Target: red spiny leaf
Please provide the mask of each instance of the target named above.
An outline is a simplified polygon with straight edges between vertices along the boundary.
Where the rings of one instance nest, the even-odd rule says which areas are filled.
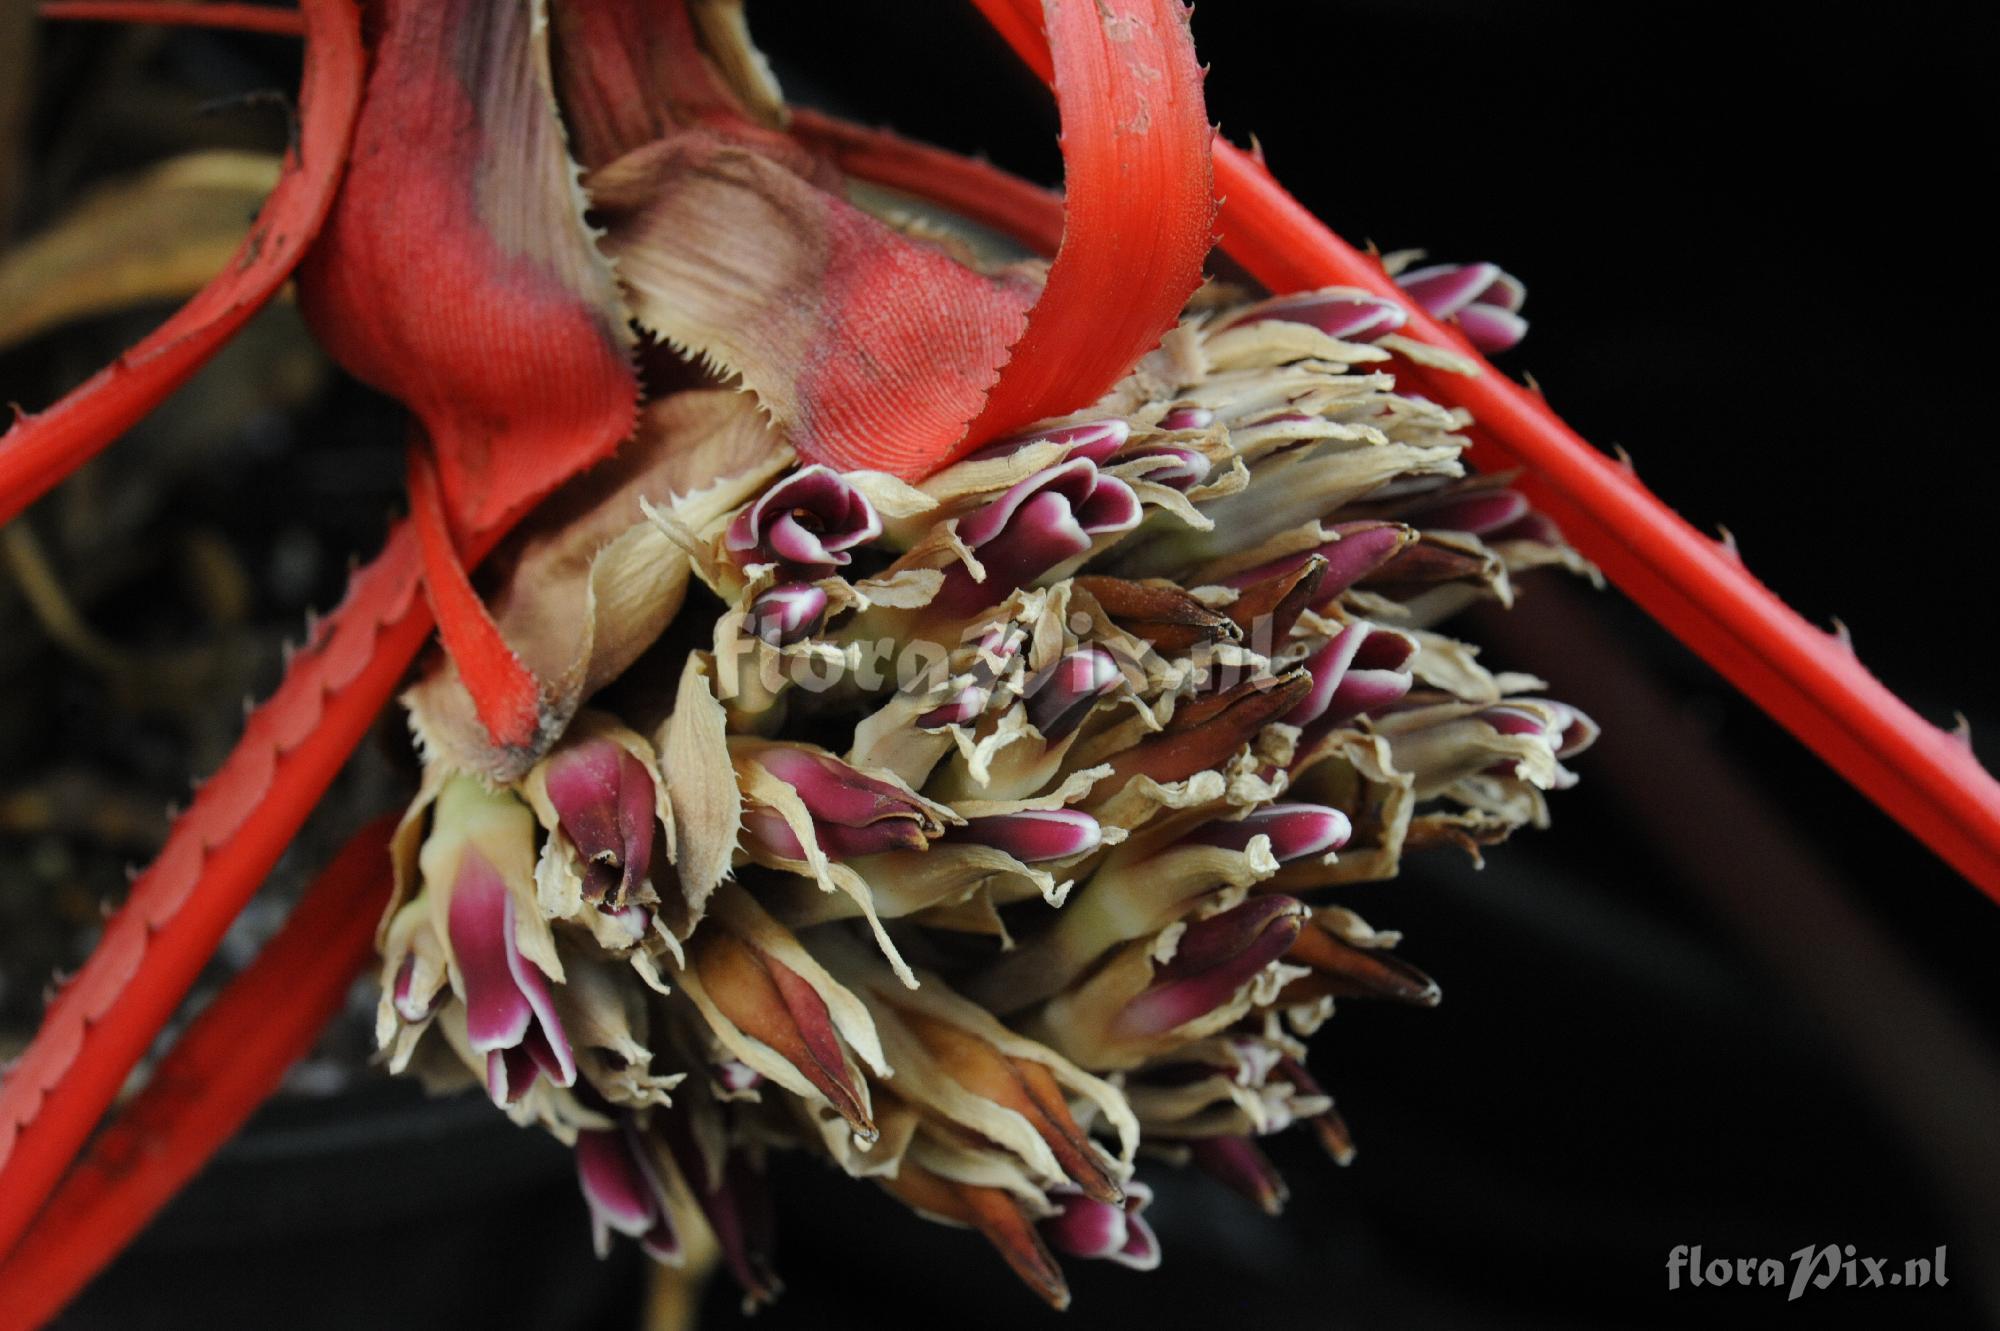
[[[415,536],[405,526],[393,531],[382,555],[355,575],[347,598],[293,657],[286,676],[270,699],[250,715],[238,745],[175,824],[158,858],[134,883],[127,901],[110,919],[95,950],[50,1006],[39,1031],[0,1083],[0,1255],[12,1248],[75,1153],[206,963],[236,914],[253,895],[392,693],[429,633],[431,621],[417,588],[420,567]]]
[[[324,1024],[341,1005],[353,977],[372,954],[374,929],[388,895],[391,874],[386,844],[397,820],[393,815],[377,819],[354,836],[320,875],[279,933],[200,1015],[153,1072],[144,1090],[95,1141],[43,1210],[35,1229],[0,1266],[0,1287],[9,1291],[0,1331],[36,1326],[54,1316],[97,1272],[121,1251],[277,1087],[285,1070],[310,1048]]]
[[[175,3],[170,0],[42,0],[37,11],[43,19],[122,22],[212,27],[283,36],[302,36],[306,32],[304,15],[300,11],[251,3]]]
[[[301,121],[298,147],[231,265],[148,337],[43,413],[22,417],[0,439],[0,522],[7,521],[124,432],[185,381],[266,302],[291,273],[326,218],[346,158],[359,106],[363,63],[357,14],[349,0],[310,0],[303,14],[312,26],[300,95]]]
[[[435,472],[419,441],[410,448],[408,474],[412,525],[419,541],[427,594],[446,650],[457,665],[480,718],[495,746],[526,748],[537,736],[542,691],[535,677],[509,647],[472,585],[457,552],[440,496]]]
[[[1079,409],[1111,389],[1172,328],[1202,278],[1202,265],[1212,244],[1215,207],[1202,79],[1180,0],[1047,0],[1044,10],[1054,92],[1061,112],[1066,205],[1064,238],[1027,328],[960,451],[1040,418]],[[1006,0],[977,0],[989,15]]]
[[[301,296],[321,341],[349,371],[401,400],[419,418],[432,443],[445,506],[455,531],[470,537],[512,518],[568,477],[608,455],[632,428],[637,395],[617,287],[585,228],[541,47],[546,38],[525,3],[488,4],[480,0],[381,0],[374,8],[380,28],[350,169],[322,235],[300,273]]]
[[[1824,633],[1803,619],[1721,547],[1679,517],[1614,460],[1597,451],[1558,418],[1541,398],[1480,361],[1480,373],[1468,376],[1416,365],[1405,366],[1434,398],[1470,410],[1478,423],[1473,459],[1488,469],[1524,468],[1521,487],[1617,585],[1725,677],[1963,874],[2000,900],[2000,785],[1950,736],[1915,713]],[[1215,147],[1218,179],[1227,198],[1222,217],[1225,249],[1267,286],[1282,291],[1334,284],[1360,286],[1401,301],[1411,316],[1403,334],[1478,359],[1468,342],[1405,299],[1373,258],[1360,254],[1311,216],[1250,156],[1219,140]]]
[[[1407,363],[1405,369],[1429,395],[1475,415],[1473,459],[1488,469],[1522,468],[1521,487],[1616,584],[1682,641],[1948,862],[2000,900],[2000,786],[1953,737],[1916,714],[1829,637],[1808,623],[1729,555],[1646,490],[1628,469],[1600,453],[1562,422],[1540,397],[1493,370],[1461,336],[1407,301],[1375,260],[1354,250],[1294,200],[1254,157],[1217,138],[1213,146],[1225,250],[1273,292],[1352,284],[1396,300],[1410,312],[1403,334],[1472,358],[1481,368],[1469,376]],[[1032,22],[1032,0],[977,0],[982,10],[1027,64],[1048,77],[1049,57]]]
[[[796,109],[790,127],[800,140],[830,155],[843,172],[863,180],[924,198],[1009,236],[1040,255],[1054,255],[1063,240],[1063,196],[1023,180],[984,162],[806,109]]]

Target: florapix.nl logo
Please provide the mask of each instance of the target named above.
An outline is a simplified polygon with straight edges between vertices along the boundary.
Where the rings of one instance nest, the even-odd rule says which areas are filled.
[[[1945,1246],[1938,1246],[1932,1255],[1898,1261],[1858,1255],[1854,1244],[1801,1247],[1783,1261],[1775,1258],[1725,1257],[1706,1258],[1701,1245],[1677,1245],[1667,1257],[1667,1289],[1740,1286],[1785,1287],[1788,1301],[1799,1299],[1807,1289],[1915,1287],[1947,1285]]]

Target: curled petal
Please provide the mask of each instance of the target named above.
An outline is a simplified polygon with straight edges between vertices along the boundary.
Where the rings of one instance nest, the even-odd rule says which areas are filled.
[[[882,534],[882,522],[865,496],[844,478],[826,466],[814,465],[798,470],[777,483],[733,519],[725,535],[724,547],[743,564],[776,563],[795,579],[820,576],[851,563],[851,552]]]
[[[1040,1232],[1050,1246],[1063,1254],[1080,1258],[1109,1260],[1139,1271],[1156,1269],[1161,1258],[1158,1243],[1142,1213],[1151,1200],[1151,1189],[1133,1180],[1125,1185],[1123,1203],[1107,1203],[1067,1189],[1050,1194],[1050,1202],[1059,1208],[1057,1214],[1039,1222]]]
[[[943,614],[965,614],[994,603],[1066,561],[1086,553],[1100,536],[1126,532],[1137,526],[1142,515],[1139,500],[1124,482],[1101,474],[1088,458],[1076,458],[1023,480],[984,507],[957,521],[959,538],[976,552],[986,576],[976,581],[965,567],[956,565],[947,571],[944,584],[933,604]]]

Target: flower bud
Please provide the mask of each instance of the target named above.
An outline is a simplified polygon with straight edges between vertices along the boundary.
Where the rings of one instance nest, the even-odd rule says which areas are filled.
[[[1005,1189],[950,1180],[906,1158],[894,1176],[881,1179],[882,1186],[905,1204],[924,1214],[979,1230],[1028,1286],[1059,1311],[1067,1307],[1070,1297],[1063,1273],[1019,1201]]]
[[[1029,686],[1026,704],[1028,719],[1048,741],[1060,741],[1082,724],[1100,699],[1116,690],[1124,680],[1117,663],[1110,653],[1098,647],[1087,647],[1064,657]]]
[[[1142,1038],[1178,1029],[1229,1003],[1256,974],[1285,954],[1298,936],[1308,911],[1291,897],[1259,896],[1185,928],[1172,958],[1155,971],[1151,985],[1124,1007],[1111,1024],[1115,1037]]]
[[[993,847],[1006,852],[1025,865],[1078,856],[1096,849],[1102,843],[1102,830],[1097,820],[1085,813],[1070,809],[1030,810],[970,819],[964,827],[951,832],[949,839]]]
[[[736,1027],[790,1064],[863,1139],[873,1141],[879,1133],[869,1114],[866,1088],[846,1053],[826,1002],[811,983],[775,956],[719,925],[699,929],[688,944],[688,959],[708,1000]]]
[[[824,590],[810,583],[794,582],[778,585],[759,595],[749,608],[745,630],[772,647],[784,647],[815,634],[825,621],[829,598]]]
[[[1284,721],[1295,726],[1332,725],[1397,701],[1409,691],[1413,679],[1407,668],[1416,651],[1416,643],[1405,636],[1358,619],[1347,625],[1304,663],[1312,679],[1312,688]]]
[[[1100,465],[1118,451],[1130,436],[1130,426],[1125,420],[1113,418],[1066,426],[1010,437],[982,447],[959,461],[986,461],[1008,457],[1023,448],[1038,444],[1056,444],[1067,448],[1063,461],[1081,457]]]
[[[1280,864],[1333,851],[1345,844],[1352,831],[1349,818],[1338,810],[1321,805],[1280,803],[1264,806],[1239,819],[1206,823],[1187,836],[1187,842],[1240,851],[1246,849],[1252,837],[1263,835],[1270,839],[1272,855]]]
[[[1258,1146],[1247,1136],[1220,1136],[1195,1139],[1188,1143],[1193,1164],[1232,1190],[1256,1204],[1268,1215],[1279,1216],[1289,1196],[1288,1189],[1275,1166]]]
[[[1163,430],[1173,431],[1207,429],[1217,418],[1212,410],[1199,406],[1181,406],[1171,410],[1159,421],[1159,427]]]
[[[864,495],[836,472],[821,464],[802,468],[779,481],[730,522],[723,545],[741,566],[776,563],[791,577],[809,579],[826,575],[851,563],[849,551],[880,536],[883,524]]]
[[[1288,984],[1283,993],[1284,1002],[1304,1002],[1323,997],[1360,997],[1379,998],[1425,1007],[1436,1007],[1441,997],[1438,985],[1428,975],[1396,957],[1383,945],[1364,947],[1350,944],[1316,917],[1306,922],[1286,955],[1287,962],[1310,968],[1313,973]]]
[[[1431,265],[1399,275],[1397,284],[1435,319],[1457,321],[1468,340],[1481,351],[1491,354],[1510,349],[1525,336],[1528,322],[1518,314],[1527,294],[1521,282],[1492,263],[1482,263]]]
[[[513,1104],[542,1073],[560,1087],[575,1084],[577,1064],[554,1005],[548,973],[521,953],[521,928],[541,922],[535,906],[533,879],[535,822],[531,812],[509,793],[488,791],[476,777],[456,777],[444,785],[435,804],[432,829],[418,857],[426,888],[444,896],[446,932],[465,1003],[468,1042],[473,1052],[485,1055],[488,1091],[499,1104]],[[555,966],[551,944],[546,966]]]
[[[926,807],[899,786],[863,773],[832,756],[801,747],[772,745],[758,748],[750,759],[797,792],[811,819],[818,848],[831,858],[844,859],[896,850],[922,850],[937,829]],[[805,860],[805,851],[792,827],[774,810],[752,807],[743,814],[744,832],[769,853],[788,860]]]
[[[590,1211],[595,1247],[600,1259],[609,1255],[611,1233],[637,1238],[648,1255],[667,1263],[678,1263],[682,1249],[669,1212],[666,1193],[655,1162],[649,1159],[628,1116],[620,1115],[618,1124],[609,1130],[582,1128],[577,1133],[574,1153],[580,1188]]]
[[[1482,488],[1450,492],[1426,503],[1402,509],[1400,515],[1405,521],[1422,528],[1456,531],[1483,536],[1506,529],[1532,512],[1528,499],[1517,490]]]
[[[1407,322],[1407,312],[1395,302],[1362,289],[1337,286],[1279,296],[1256,303],[1219,325],[1217,329],[1241,326],[1273,319],[1306,324],[1328,335],[1345,341],[1368,342],[1399,329]]]
[[[1247,588],[1303,565],[1316,555],[1327,561],[1327,568],[1316,590],[1313,609],[1325,606],[1347,590],[1388,563],[1419,537],[1415,530],[1400,523],[1369,520],[1337,524],[1331,529],[1340,538],[1307,551],[1283,557],[1224,578],[1222,585],[1237,589]]]
[[[610,738],[597,737],[556,749],[545,762],[541,780],[560,827],[580,859],[586,898],[609,910],[617,910],[648,877],[657,822],[655,781],[644,761]]]

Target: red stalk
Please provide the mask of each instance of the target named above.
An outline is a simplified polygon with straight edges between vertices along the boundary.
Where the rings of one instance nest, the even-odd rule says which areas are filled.
[[[22,416],[0,439],[0,524],[8,521],[143,417],[202,366],[284,283],[325,221],[340,179],[359,111],[363,64],[357,11],[343,0],[311,0],[302,16],[312,24],[300,95],[301,119],[298,148],[287,156],[287,168],[229,266],[162,325],[112,364],[42,413]]]
[[[374,931],[391,883],[386,844],[397,819],[392,815],[377,819],[354,836],[322,872],[283,928],[191,1025],[130,1106],[98,1137],[43,1210],[32,1233],[0,1267],[0,1288],[6,1291],[0,1331],[37,1326],[54,1315],[125,1247],[276,1089],[286,1069],[310,1048],[327,1021],[341,1006],[352,979],[372,955]]]
[[[1837,639],[1808,623],[1756,579],[1722,545],[1704,536],[1558,419],[1541,399],[1488,366],[1459,334],[1407,301],[1375,260],[1354,250],[1297,203],[1253,157],[1217,138],[1214,155],[1225,250],[1275,293],[1335,284],[1357,286],[1396,299],[1410,312],[1404,335],[1474,359],[1480,372],[1467,376],[1411,364],[1407,369],[1431,397],[1472,411],[1478,422],[1473,459],[1487,469],[1522,467],[1520,486],[1637,603],[1898,821],[1989,894],[2000,900],[2000,787],[1960,741],[1919,716],[1871,675]],[[1030,0],[975,0],[1028,65],[1047,78],[1051,67]]]
[[[420,547],[426,592],[447,652],[458,668],[485,729],[498,746],[528,747],[538,732],[541,692],[538,681],[509,647],[471,583],[445,513],[434,468],[421,440],[411,445],[408,462],[408,485],[412,506],[411,521]]]
[[[306,32],[304,15],[298,10],[245,3],[175,3],[170,0],[41,0],[37,12],[43,19],[117,22],[209,27],[282,36],[303,36]]]

